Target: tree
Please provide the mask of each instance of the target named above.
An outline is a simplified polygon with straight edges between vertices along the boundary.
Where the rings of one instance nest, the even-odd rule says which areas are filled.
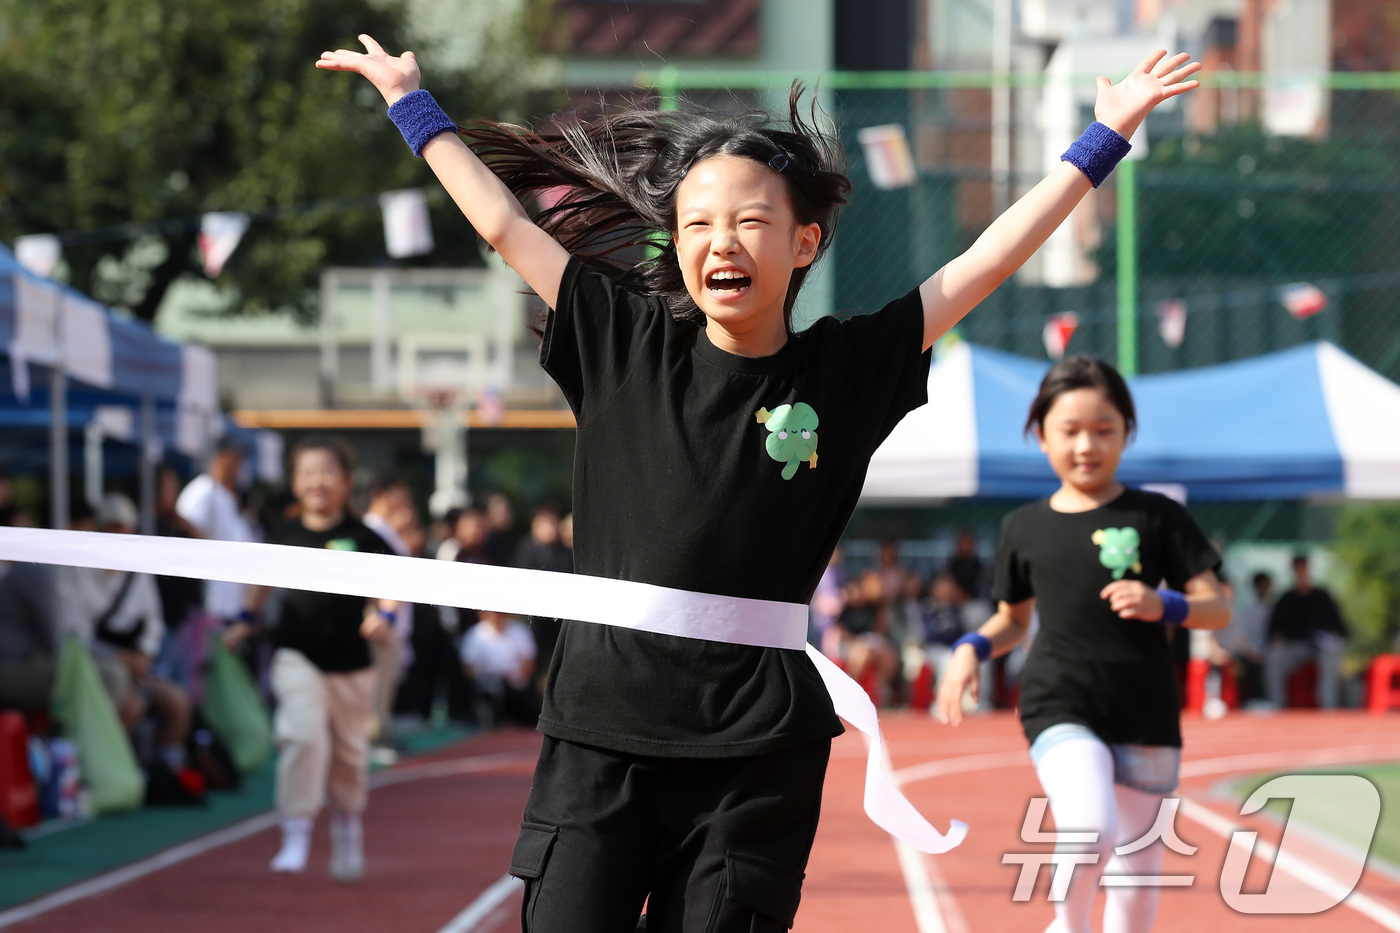
[[[33,233],[107,230],[117,225],[162,223],[142,235],[65,236],[66,277],[75,287],[151,321],[170,285],[183,275],[201,275],[195,248],[198,215],[215,209],[261,212],[219,282],[243,311],[282,307],[314,309],[316,272],[327,263],[361,265],[385,261],[382,228],[374,193],[429,183],[428,169],[407,154],[370,85],[312,67],[322,49],[356,46],[356,34],[368,31],[390,48],[411,47],[411,17],[430,0],[49,0],[0,0],[0,240]],[[451,114],[495,117],[513,92],[501,67],[443,73],[427,64],[434,93]],[[481,262],[475,236],[457,211],[444,202],[433,211],[440,246],[429,261],[461,265]],[[518,56],[520,43],[488,44],[485,54]],[[484,24],[463,21],[460,28],[479,31]]]
[[[1335,552],[1344,575],[1343,606],[1351,631],[1353,645],[1363,653],[1372,654],[1396,650],[1400,627],[1400,505],[1392,503],[1357,503],[1344,507],[1336,529]]]

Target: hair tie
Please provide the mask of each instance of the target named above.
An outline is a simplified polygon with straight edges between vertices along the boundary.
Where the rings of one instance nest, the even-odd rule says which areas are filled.
[[[779,152],[768,161],[768,166],[779,173],[783,173],[792,161],[791,157],[785,152]]]

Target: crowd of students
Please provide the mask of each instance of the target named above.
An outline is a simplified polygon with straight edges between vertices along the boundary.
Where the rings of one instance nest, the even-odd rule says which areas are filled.
[[[143,574],[16,563],[4,568],[0,586],[0,707],[24,711],[37,732],[62,730],[50,715],[59,659],[66,641],[73,639],[88,653],[145,773],[149,803],[199,803],[210,783],[188,751],[210,734],[200,719],[200,698],[217,641],[241,658],[274,714],[273,733],[279,748],[277,806],[283,822],[283,845],[271,867],[296,872],[305,867],[311,822],[327,799],[332,805],[333,876],[349,882],[364,872],[359,813],[364,809],[368,760],[392,761],[401,749],[400,739],[434,721],[436,712],[460,725],[533,724],[539,716],[541,684],[559,623],[464,610]],[[534,507],[527,528],[517,530],[514,505],[500,493],[426,523],[410,488],[399,476],[383,475],[359,484],[348,446],[335,438],[310,438],[297,445],[290,456],[290,489],[251,497],[239,487],[245,453],[234,443],[217,447],[204,472],[185,483],[172,467],[159,470],[155,529],[160,535],[355,550],[564,572],[572,571],[571,519],[549,504]],[[79,497],[72,507],[72,530],[137,534],[139,513],[129,496],[112,491],[93,507]],[[3,517],[10,524],[33,524],[28,515],[11,507]]]

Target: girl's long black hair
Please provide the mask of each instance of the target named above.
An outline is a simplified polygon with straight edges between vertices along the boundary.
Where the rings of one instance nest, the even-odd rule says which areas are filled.
[[[630,290],[663,298],[676,319],[704,319],[686,290],[672,235],[676,228],[676,192],[689,169],[703,160],[722,155],[752,159],[780,173],[786,184],[797,223],[820,225],[819,257],[826,251],[850,187],[840,142],[819,130],[815,99],[805,117],[801,107],[802,85],[794,81],[789,94],[787,124],[775,124],[764,111],[725,112],[684,109],[673,111],[627,110],[563,124],[559,129],[538,132],[506,124],[478,122],[462,129],[477,154],[523,203],[540,205],[547,192],[565,192],[558,202],[540,206],[535,221],[587,266],[612,277]],[[794,269],[785,302],[785,318],[790,322],[792,306],[811,266]]]

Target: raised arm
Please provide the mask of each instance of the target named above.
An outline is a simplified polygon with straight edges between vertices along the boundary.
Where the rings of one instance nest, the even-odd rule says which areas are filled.
[[[993,222],[966,252],[954,259],[923,283],[920,289],[925,321],[923,347],[927,349],[1030,258],[1067,217],[1093,185],[1083,171],[1064,161],[1053,172]],[[1097,79],[1096,119],[1126,139],[1130,137],[1150,111],[1162,101],[1194,89],[1200,82],[1184,80],[1202,68],[1184,52],[1167,59],[1165,51],[1156,51],[1116,86],[1103,76]]]
[[[556,305],[561,279],[570,255],[561,245],[531,221],[515,196],[455,133],[445,132],[432,138],[423,148],[422,155],[473,227],[552,309]],[[360,35],[366,53],[344,50],[323,53],[316,66],[325,70],[356,72],[369,80],[390,105],[420,87],[420,72],[413,52],[392,57],[369,35]]]

